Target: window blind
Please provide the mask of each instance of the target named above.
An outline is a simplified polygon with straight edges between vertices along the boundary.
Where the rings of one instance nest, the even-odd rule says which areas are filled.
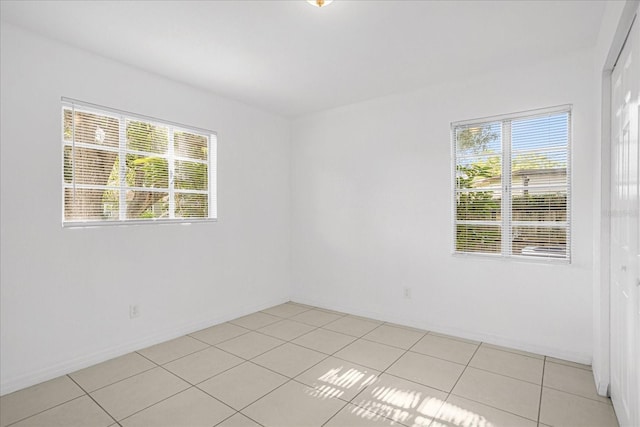
[[[73,100],[62,99],[63,188],[63,225],[70,225],[165,222],[186,222],[216,218],[215,178],[216,156],[216,137],[215,133]]]
[[[570,260],[570,130],[571,112],[569,106],[477,121],[460,122],[452,124],[454,183],[454,219],[455,252],[486,254],[536,259],[555,259]]]

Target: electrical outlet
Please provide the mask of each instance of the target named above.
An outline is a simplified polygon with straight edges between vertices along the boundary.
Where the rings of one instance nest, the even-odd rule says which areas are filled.
[[[129,308],[129,313],[130,319],[138,318],[140,315],[140,309],[139,305],[135,304],[136,305],[130,305]]]
[[[403,294],[405,299],[411,299],[411,288],[407,287],[404,287],[403,290]]]

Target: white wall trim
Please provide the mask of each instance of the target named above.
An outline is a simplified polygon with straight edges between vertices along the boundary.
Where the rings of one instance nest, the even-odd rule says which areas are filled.
[[[196,321],[187,322],[176,327],[151,335],[139,340],[135,340],[116,346],[108,348],[86,355],[54,364],[46,368],[23,375],[6,378],[0,385],[0,396],[88,367],[125,354],[157,344],[209,327],[289,301],[289,297],[273,299],[260,304],[245,306],[235,309],[223,314],[213,314]]]
[[[467,330],[449,327],[445,325],[419,322],[414,321],[401,316],[391,316],[379,312],[364,310],[351,306],[331,304],[324,301],[305,298],[293,297],[291,301],[299,303],[336,311],[345,312],[350,314],[374,319],[420,329],[449,335],[460,338],[483,342],[490,344],[506,347],[513,349],[566,360],[587,365],[591,365],[591,355],[587,353],[583,353],[564,351],[549,347],[532,345],[521,341],[517,341],[496,335],[472,332]]]

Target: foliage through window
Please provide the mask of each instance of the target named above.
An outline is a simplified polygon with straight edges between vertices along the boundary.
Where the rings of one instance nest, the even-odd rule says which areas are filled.
[[[216,137],[214,133],[176,125],[170,123],[96,106],[63,100],[62,112],[63,146],[63,221],[65,225],[130,222],[171,221],[188,222],[216,218],[215,179]]]
[[[452,125],[455,180],[454,203],[455,253],[495,254],[510,257],[570,260],[570,128],[571,113],[569,107],[563,107],[483,120],[459,122]]]

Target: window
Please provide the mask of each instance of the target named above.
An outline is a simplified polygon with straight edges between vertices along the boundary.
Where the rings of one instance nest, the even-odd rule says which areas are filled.
[[[454,219],[455,253],[488,254],[517,258],[570,260],[570,168],[571,112],[569,106],[487,119],[452,123],[454,186]]]
[[[216,219],[215,179],[216,135],[212,132],[188,127],[63,98],[62,108],[63,182],[63,222],[64,226],[162,222],[190,222]]]

